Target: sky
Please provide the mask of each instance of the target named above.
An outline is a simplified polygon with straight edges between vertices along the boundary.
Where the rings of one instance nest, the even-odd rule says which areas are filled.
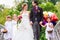
[[[6,6],[4,7],[10,8],[16,6],[14,2],[15,0],[4,0],[0,0],[0,4],[2,4]],[[18,2],[16,3],[23,1],[23,0],[16,0]],[[28,0],[25,0],[26,1]]]
[[[15,4],[14,5],[14,0],[0,0],[0,4],[4,4],[6,6],[4,7],[9,7],[10,8],[14,6]]]

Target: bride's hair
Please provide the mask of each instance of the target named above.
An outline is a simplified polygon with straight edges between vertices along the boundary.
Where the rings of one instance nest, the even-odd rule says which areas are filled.
[[[22,9],[24,9],[24,7],[28,5],[27,3],[23,3],[22,5]]]
[[[23,12],[24,7],[28,5],[27,3],[23,3],[22,5],[22,9],[20,13],[21,15]]]

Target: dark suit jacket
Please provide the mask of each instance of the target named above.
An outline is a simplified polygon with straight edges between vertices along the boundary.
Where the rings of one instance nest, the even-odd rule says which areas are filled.
[[[38,9],[36,11],[34,7],[33,7],[30,14],[30,22],[31,20],[34,24],[35,20],[36,17],[37,19],[37,21],[38,23],[43,20],[43,12],[42,8],[38,7]]]

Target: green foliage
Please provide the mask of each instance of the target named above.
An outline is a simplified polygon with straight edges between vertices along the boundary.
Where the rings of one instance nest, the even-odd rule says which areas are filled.
[[[56,4],[56,2],[60,1],[60,0],[50,0],[50,2],[53,2],[51,3]]]
[[[22,6],[23,2],[21,3],[20,3],[16,6],[16,10],[21,11],[22,10]]]
[[[57,3],[55,2],[59,0],[51,0],[49,1],[52,2],[54,4],[55,4]]]
[[[40,40],[46,40],[45,33],[45,29],[47,28],[42,27],[42,30]]]
[[[50,0],[38,0],[38,3],[43,3],[43,2],[45,3]]]
[[[3,26],[6,20],[6,16],[8,15],[12,15],[11,16],[14,14],[15,14],[19,15],[19,11],[18,11],[14,9],[12,9],[4,8],[3,11],[0,11],[0,24],[3,24]]]
[[[22,5],[23,3],[27,3],[28,5],[28,10],[31,10],[32,6],[32,1],[30,0],[27,1],[29,2],[23,2],[19,3],[16,7],[17,10],[20,11],[22,10]]]
[[[50,2],[52,2],[55,6],[56,2],[60,1],[60,0],[38,0],[38,3],[42,3],[45,2],[43,3]]]
[[[57,10],[54,4],[50,2],[46,2],[48,3],[43,3],[38,5],[42,8],[43,8],[44,12],[45,11],[57,12]]]
[[[8,13],[9,9],[2,9],[4,10],[0,12],[0,24],[4,24],[4,23],[6,19],[6,17]]]
[[[16,6],[16,9],[12,8],[11,9],[5,8],[3,7],[5,6],[0,5],[0,24],[3,24],[3,26],[6,20],[6,16],[8,15],[12,15],[11,16],[14,14],[15,14],[19,15],[21,10],[22,10],[22,5],[24,2],[20,3]],[[39,4],[40,7],[43,8],[44,11],[48,11],[55,12],[57,15],[60,20],[60,2],[57,3],[59,4],[54,5],[54,4],[50,2],[46,2],[46,0],[38,0]],[[45,28],[42,28],[41,36],[40,40],[46,40],[45,35]],[[32,6],[32,3],[31,2],[33,1],[29,0],[28,1],[27,3],[29,7],[28,6],[28,10],[31,10]],[[51,1],[52,1],[53,0],[51,0]],[[43,4],[40,4],[41,3]]]
[[[27,5],[28,3],[28,10],[31,10],[32,6],[32,1],[30,0],[28,0]]]
[[[55,5],[58,11],[57,13],[56,13],[59,19],[60,19],[60,2],[59,2]]]
[[[19,11],[15,9],[10,9],[9,11],[9,15],[13,16],[13,14],[15,14],[19,15]]]

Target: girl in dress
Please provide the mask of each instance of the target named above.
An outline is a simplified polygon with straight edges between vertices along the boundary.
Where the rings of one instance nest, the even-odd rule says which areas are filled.
[[[28,6],[25,2],[22,6],[23,9],[22,10],[20,15],[21,19],[21,23],[19,25],[18,29],[19,29],[17,33],[17,37],[16,35],[15,40],[34,40],[33,37],[33,32],[31,24],[30,26],[29,16],[29,12],[27,10]],[[22,16],[22,17],[21,18],[21,16]]]
[[[18,25],[17,27],[18,23],[17,25],[18,18],[16,14],[14,14],[12,20],[13,18],[12,22],[12,26],[13,30],[12,29],[13,33],[12,40],[15,40],[15,38],[17,34],[16,35],[17,31]]]
[[[12,40],[12,25],[11,16],[9,14],[6,19],[5,26],[6,31],[7,29],[7,33],[4,34],[4,38],[7,40]]]
[[[53,23],[51,23],[51,20],[48,16],[47,21],[48,22],[44,25],[46,26],[42,25],[42,21],[41,24],[41,26],[44,27],[46,27],[46,32],[45,30],[46,35],[46,39],[49,40],[53,40],[54,36],[54,31],[53,33],[54,26],[53,28]]]
[[[17,24],[18,18],[16,14],[14,14],[12,19],[14,19],[12,21],[14,25]]]

